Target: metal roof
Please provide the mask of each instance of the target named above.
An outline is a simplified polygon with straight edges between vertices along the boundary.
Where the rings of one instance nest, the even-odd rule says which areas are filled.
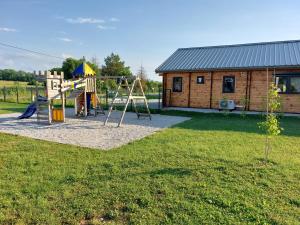
[[[265,42],[261,43],[256,43],[233,45],[214,46],[191,48],[180,48],[176,51],[162,64],[155,70],[158,73],[171,72],[209,70],[214,71],[212,70],[237,69],[255,69],[270,67],[282,68],[293,67],[300,67],[300,40],[293,40],[291,41]]]

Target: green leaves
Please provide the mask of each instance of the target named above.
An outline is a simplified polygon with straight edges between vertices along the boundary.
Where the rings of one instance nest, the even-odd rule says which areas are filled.
[[[259,128],[265,131],[267,136],[276,136],[280,134],[283,129],[280,126],[277,115],[274,113],[279,110],[281,106],[280,99],[280,97],[278,93],[277,87],[272,83],[268,91],[267,113],[266,120],[266,121],[258,123]]]
[[[110,53],[112,54],[104,59],[105,65],[102,66],[102,70],[101,74],[104,76],[129,76],[132,74],[130,70],[130,67],[126,66],[125,67],[125,62],[120,60],[122,59],[120,57],[118,54]]]
[[[283,129],[280,126],[277,115],[274,113],[279,110],[281,106],[280,99],[277,88],[274,83],[272,83],[269,88],[267,98],[267,111],[266,120],[263,122],[258,123],[259,128],[265,131],[266,132],[265,149],[265,161],[267,162],[268,160],[268,156],[271,149],[270,137],[279,135]]]
[[[280,134],[283,129],[283,128],[280,127],[280,124],[278,120],[276,115],[274,114],[270,114],[266,116],[266,121],[258,123],[259,128],[265,131],[268,136],[276,136]]]
[[[72,78],[72,74],[77,67],[82,63],[86,61],[85,60],[84,58],[78,60],[73,58],[67,58],[63,63],[61,70],[62,72],[63,70],[66,79],[68,79]],[[88,61],[85,62],[95,71],[98,76],[100,72],[98,66]],[[54,70],[59,71],[59,68],[55,68],[51,70]]]

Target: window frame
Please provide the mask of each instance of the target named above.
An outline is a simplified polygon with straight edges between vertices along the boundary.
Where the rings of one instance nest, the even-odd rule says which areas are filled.
[[[277,82],[277,78],[285,78],[287,81],[287,91],[285,92],[277,92],[280,94],[300,94],[300,91],[296,92],[292,92],[291,89],[291,78],[295,78],[295,77],[300,79],[300,73],[287,73],[283,74],[277,74],[273,75],[275,78],[276,87],[278,85]]]
[[[234,75],[225,75],[227,76],[223,76],[222,91],[222,93],[231,93],[235,93],[236,85],[236,80]],[[232,78],[233,80],[233,90],[232,92],[230,91],[225,91],[225,79],[227,78]]]
[[[205,77],[203,76],[197,76],[196,83],[199,84],[205,84]],[[197,81],[199,80],[197,79],[202,78],[202,82]]]
[[[174,92],[178,92],[179,93],[183,91],[183,78],[178,76],[177,77],[173,77],[172,90]],[[175,79],[180,79],[180,88],[181,86],[180,90],[175,90],[174,83],[175,85]]]

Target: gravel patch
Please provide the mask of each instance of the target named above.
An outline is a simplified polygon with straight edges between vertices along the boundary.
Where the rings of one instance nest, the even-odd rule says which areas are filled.
[[[145,137],[153,133],[190,119],[191,118],[185,117],[169,116],[154,114],[151,121],[147,118],[137,119],[136,113],[126,113],[121,127],[116,126],[122,112],[117,111],[113,112],[108,124],[105,127],[103,124],[106,116],[100,115],[96,117],[78,118],[72,117],[73,110],[67,109],[66,112],[66,123],[57,123],[50,125],[37,124],[36,117],[22,120],[18,120],[19,113],[0,115],[0,132],[19,135],[33,138],[61,143],[106,150],[114,148]]]

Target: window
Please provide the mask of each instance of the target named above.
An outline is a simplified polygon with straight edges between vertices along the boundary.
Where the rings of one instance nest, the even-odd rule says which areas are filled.
[[[182,77],[174,77],[173,80],[173,92],[182,92]]]
[[[287,93],[288,80],[287,77],[277,77],[276,79],[278,91],[280,93]]]
[[[204,76],[197,76],[197,84],[204,84]]]
[[[300,93],[300,77],[291,77],[290,80],[290,92],[293,93]]]
[[[300,75],[277,75],[276,78],[276,84],[278,88],[279,93],[284,93],[288,94],[290,93],[294,94],[296,93],[300,93]]]
[[[234,93],[235,91],[235,77],[233,76],[224,76],[223,79],[223,93]]]
[[[53,81],[52,79],[51,84],[51,89],[53,90],[57,90],[58,89],[58,85],[57,81]]]

